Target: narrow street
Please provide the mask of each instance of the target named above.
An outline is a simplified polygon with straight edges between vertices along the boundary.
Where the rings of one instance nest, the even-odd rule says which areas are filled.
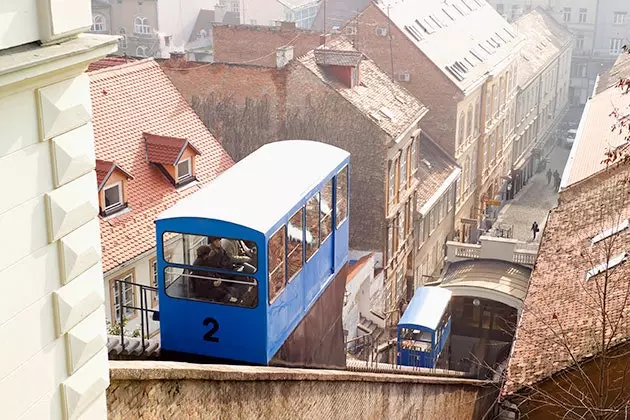
[[[549,210],[556,205],[558,193],[553,187],[553,177],[549,186],[547,185],[546,170],[533,176],[515,198],[503,207],[495,224],[513,225],[513,238],[527,242],[533,242],[531,228],[534,221],[538,223],[540,231],[535,239],[538,244],[546,222]],[[561,176],[565,166],[571,149],[556,145],[548,156],[549,160],[547,167],[553,171],[557,169]]]

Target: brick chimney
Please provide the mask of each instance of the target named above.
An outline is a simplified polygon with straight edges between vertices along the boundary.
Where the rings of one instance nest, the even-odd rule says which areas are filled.
[[[289,22],[283,21],[281,22],[280,23],[280,30],[285,31],[295,31],[296,29],[296,23],[294,22]]]
[[[276,67],[279,69],[283,68],[293,59],[294,53],[294,47],[290,45],[286,46],[276,48]]]
[[[175,66],[179,65],[184,64],[187,62],[186,53],[179,51],[172,51],[174,52],[170,52],[170,60]]]

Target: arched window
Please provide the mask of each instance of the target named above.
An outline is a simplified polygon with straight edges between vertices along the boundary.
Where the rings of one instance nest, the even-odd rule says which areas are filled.
[[[468,108],[468,112],[467,119],[468,123],[467,130],[467,138],[471,138],[472,137],[473,129],[473,107],[471,103]]]
[[[126,49],[127,47],[127,41],[126,32],[125,28],[121,27],[119,30],[119,35],[120,33],[121,37],[119,41],[119,45],[120,49]]]
[[[201,29],[200,32],[200,38],[207,38],[207,31],[205,29]]]
[[[462,112],[460,115],[459,120],[458,133],[458,137],[457,141],[458,143],[458,147],[462,145],[463,145],[464,141],[465,127],[465,114]]]
[[[141,57],[147,57],[147,48],[146,46],[139,45],[136,49],[136,56]]]
[[[91,30],[95,32],[105,32],[107,29],[106,20],[104,16],[99,14],[95,14],[93,17],[93,22]]]
[[[148,19],[143,17],[136,17],[134,23],[134,32],[137,34],[149,34],[150,32],[150,27]]]

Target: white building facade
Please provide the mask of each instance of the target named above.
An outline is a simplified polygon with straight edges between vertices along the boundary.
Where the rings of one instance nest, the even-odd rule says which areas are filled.
[[[0,7],[0,106],[0,122],[3,132],[0,142],[0,174],[3,180],[3,198],[0,204],[0,229],[8,240],[0,255],[0,282],[4,285],[0,298],[0,334],[7,338],[0,351],[0,389],[3,419],[67,419],[72,418],[107,419],[105,390],[110,382],[106,346],[104,296],[95,176],[95,165],[89,82],[84,72],[89,64],[116,50],[117,38],[79,34],[89,28],[92,22],[89,0],[45,0],[38,2],[11,2]]]

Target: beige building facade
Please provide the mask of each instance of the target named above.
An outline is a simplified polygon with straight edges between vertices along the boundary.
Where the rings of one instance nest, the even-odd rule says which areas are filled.
[[[106,346],[104,296],[101,267],[101,251],[97,217],[98,211],[94,169],[95,165],[89,82],[84,72],[90,63],[116,50],[116,38],[81,34],[91,26],[90,2],[86,0],[54,1],[11,2],[0,10],[0,81],[0,123],[3,133],[0,143],[0,176],[5,180],[0,208],[0,229],[12,242],[0,254],[0,282],[4,285],[0,298],[0,333],[7,338],[0,351],[0,390],[3,418],[56,419],[85,418],[103,420],[107,418],[105,390],[110,382]]]

